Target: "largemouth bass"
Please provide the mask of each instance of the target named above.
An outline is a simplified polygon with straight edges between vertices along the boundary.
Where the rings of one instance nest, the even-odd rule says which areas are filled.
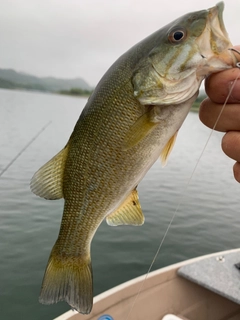
[[[40,303],[49,304],[64,300],[73,308],[84,314],[91,313],[93,298],[93,286],[90,248],[92,239],[101,222],[106,218],[107,223],[112,226],[125,225],[143,225],[144,219],[138,197],[137,186],[154,162],[161,156],[163,162],[166,162],[174,143],[176,135],[198,94],[199,87],[203,79],[209,74],[233,67],[236,61],[230,47],[232,46],[225,29],[222,17],[223,3],[219,3],[214,7],[209,9],[187,14],[164,27],[137,44],[119,58],[105,74],[90,97],[65,147],[52,159],[35,173],[31,182],[31,189],[36,195],[48,199],[65,199],[64,209],[59,236],[52,250],[44,276],[40,297]]]

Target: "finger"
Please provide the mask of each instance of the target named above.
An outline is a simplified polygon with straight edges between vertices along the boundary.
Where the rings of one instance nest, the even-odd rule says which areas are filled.
[[[240,162],[240,132],[238,131],[228,131],[224,136],[222,140],[222,148],[225,154],[229,157],[238,162]]]
[[[236,68],[232,68],[218,73],[213,74],[208,77],[205,82],[205,89],[207,94],[213,102],[218,103],[224,103],[226,100],[229,94],[230,90],[232,90],[229,98],[227,102],[228,103],[235,103],[240,102],[240,69]],[[234,83],[234,87],[232,89],[232,87]],[[234,81],[238,79],[236,82]]]
[[[234,176],[237,182],[238,181],[240,184],[240,163],[238,162],[237,161],[233,167],[233,170]]]
[[[217,125],[216,122],[222,109],[223,105],[213,102],[208,98],[201,103],[199,111],[199,116],[200,120],[208,127],[213,128],[216,124],[215,130],[216,130],[224,132],[231,131],[235,131],[239,130],[240,132],[240,105],[238,104],[232,104],[226,105],[217,123]]]

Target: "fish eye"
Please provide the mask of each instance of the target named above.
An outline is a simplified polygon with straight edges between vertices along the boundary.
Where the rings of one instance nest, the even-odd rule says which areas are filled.
[[[181,29],[176,29],[172,31],[169,34],[168,38],[170,42],[175,43],[179,43],[184,39],[186,38],[186,34],[185,30]]]

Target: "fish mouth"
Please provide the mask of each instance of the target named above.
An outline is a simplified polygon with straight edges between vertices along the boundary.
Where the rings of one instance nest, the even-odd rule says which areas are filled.
[[[221,2],[214,7],[209,9],[209,12],[208,19],[210,23],[214,36],[218,38],[220,41],[220,39],[224,42],[223,44],[227,42],[228,44],[231,43],[228,37],[228,34],[225,27],[223,19],[224,4],[225,3]],[[212,45],[216,44],[215,43],[214,39],[212,39]]]
[[[220,1],[216,6],[211,8],[207,10],[208,12],[207,20],[205,29],[201,36],[197,41],[198,42],[199,50],[203,60],[197,71],[198,76],[207,75],[211,73],[235,67],[237,61],[235,56],[232,50],[232,44],[229,38],[223,21],[223,17],[224,3]]]

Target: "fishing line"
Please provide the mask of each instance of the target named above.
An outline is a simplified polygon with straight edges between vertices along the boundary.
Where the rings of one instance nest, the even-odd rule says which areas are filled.
[[[235,85],[237,81],[240,77],[240,73],[234,81],[231,87],[223,105],[218,116],[206,142],[203,148],[191,174],[186,184],[181,196],[181,200],[179,201],[177,206],[171,218],[167,228],[161,240],[155,255],[145,276],[143,280],[140,285],[139,289],[135,298],[127,315],[127,316],[126,320],[128,320],[131,313],[135,305],[138,298],[141,293],[144,286],[146,280],[157,258],[168,233],[179,210],[182,204],[184,199],[184,195],[185,195],[188,188],[196,171],[202,157],[212,136],[221,116],[226,105],[230,97]],[[240,64],[239,62],[235,65],[239,68],[240,68]]]
[[[38,137],[52,122],[53,121],[50,121],[45,125],[44,126],[27,144],[11,161],[10,162],[0,173],[0,179],[1,177],[9,168],[20,156]]]

